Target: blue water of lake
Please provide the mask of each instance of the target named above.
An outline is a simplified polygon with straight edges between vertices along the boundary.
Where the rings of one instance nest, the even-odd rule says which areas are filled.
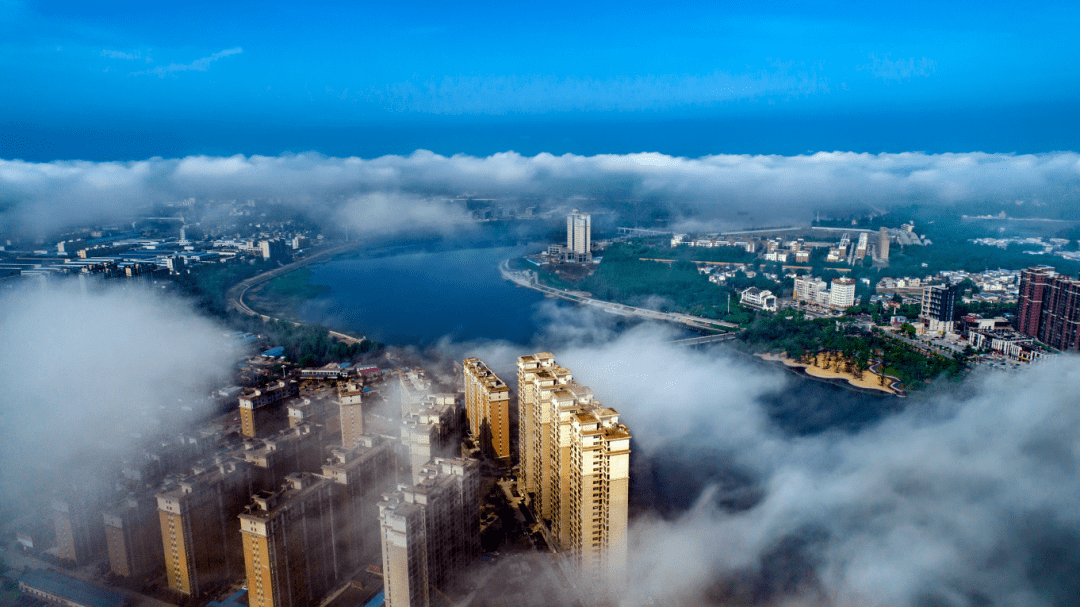
[[[544,298],[539,292],[518,287],[502,279],[497,266],[503,260],[539,250],[542,245],[410,253],[364,259],[339,259],[312,266],[311,284],[330,285],[331,290],[305,303],[298,311],[304,320],[360,332],[372,339],[393,345],[430,345],[446,335],[455,340],[496,339],[527,345],[538,330],[537,308]]]

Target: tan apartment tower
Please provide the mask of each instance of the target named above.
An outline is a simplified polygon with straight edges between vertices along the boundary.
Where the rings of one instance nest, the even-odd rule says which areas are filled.
[[[551,486],[552,480],[551,408],[550,395],[557,387],[573,381],[570,371],[557,365],[551,353],[538,353],[518,358],[519,451],[519,491],[537,516],[548,521],[551,517],[551,493],[542,489]]]
[[[879,232],[878,247],[878,258],[879,262],[887,263],[889,259],[889,254],[890,240],[888,228],[882,227]]]
[[[342,439],[342,446],[347,449],[355,445],[364,432],[363,415],[363,388],[361,384],[349,382],[339,386],[338,391],[338,398]]]
[[[150,494],[132,494],[112,504],[103,513],[110,570],[117,575],[136,578],[151,575],[157,575],[163,566],[163,549],[159,518],[154,497]]]
[[[189,477],[169,483],[156,495],[168,585],[172,589],[187,596],[197,596],[211,586],[231,579],[244,570],[238,518],[250,496],[250,478],[248,466],[234,460],[224,460],[205,467],[197,466]]]
[[[279,430],[287,424],[284,403],[290,398],[299,394],[299,385],[294,381],[287,381],[279,380],[276,384],[263,388],[246,390],[239,396],[239,407],[241,422],[241,434],[248,437],[257,438],[271,435]]]
[[[252,502],[239,517],[248,587],[249,607],[299,607],[319,604],[338,578],[344,574],[334,554],[333,482],[309,473],[296,473],[288,476],[285,485],[277,491],[259,491],[251,497]]]
[[[281,486],[288,474],[314,470],[323,462],[323,443],[320,437],[308,423],[302,423],[296,426],[279,432],[272,437],[260,439],[245,439],[243,443],[243,451],[235,453],[250,465],[251,483],[253,490],[275,490]]]
[[[51,505],[57,543],[57,554],[60,558],[82,565],[93,559],[105,544],[105,538],[102,527],[102,502],[97,495],[86,495],[79,491],[71,491],[64,497],[54,499]]]
[[[605,407],[595,400],[592,390],[574,381],[570,371],[558,365],[549,353],[519,357],[519,403],[521,418],[521,465],[518,489],[527,497],[534,512],[549,529],[557,547],[573,556],[584,575],[621,576],[625,568],[627,548],[626,530],[629,470],[630,434],[615,410]]]
[[[510,448],[509,404],[510,391],[508,386],[481,361],[476,358],[464,359],[465,406],[471,435],[476,438],[481,448],[488,454],[508,462],[511,455]]]
[[[444,604],[437,597],[455,583],[458,576],[479,553],[479,474],[477,461],[472,460],[434,458],[425,469],[420,482],[410,487],[400,486],[396,493],[385,495],[380,505],[380,521],[386,607],[427,607]]]

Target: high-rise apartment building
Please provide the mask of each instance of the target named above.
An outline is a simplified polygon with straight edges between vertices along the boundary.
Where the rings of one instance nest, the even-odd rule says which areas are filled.
[[[549,528],[558,548],[569,553],[580,566],[583,574],[621,575],[625,565],[627,548],[626,527],[629,471],[630,435],[625,425],[620,423],[617,412],[596,402],[591,389],[574,381],[570,371],[558,365],[549,352],[519,357],[520,454],[519,490],[527,497],[534,512]]]
[[[591,260],[591,215],[580,213],[575,209],[567,218],[567,248],[570,253],[576,256],[576,261],[584,261]]]
[[[834,309],[846,309],[854,305],[855,293],[855,280],[848,278],[843,277],[831,280],[831,286],[829,296],[829,306]]]
[[[396,462],[393,442],[378,436],[365,435],[358,438],[350,449],[338,448],[332,450],[332,458],[322,466],[322,474],[336,484],[333,494],[335,516],[338,523],[335,529],[335,556],[346,565],[345,571],[350,571],[361,564],[363,560],[379,553],[378,505],[383,494],[393,489],[396,482]]]
[[[319,604],[338,578],[345,574],[335,556],[335,523],[332,506],[333,482],[309,473],[297,473],[288,475],[285,486],[276,491],[259,491],[251,497],[252,502],[239,517],[248,587],[249,607],[299,607]]]
[[[919,319],[925,323],[927,332],[941,334],[953,332],[955,312],[955,303],[959,289],[957,285],[945,284],[943,285],[931,285],[924,287],[922,302],[919,315]]]
[[[877,262],[887,264],[889,257],[890,238],[888,228],[882,227],[879,232],[877,251]]]
[[[620,423],[617,412],[609,408],[595,407],[581,410],[572,416],[570,434],[571,454],[569,503],[562,508],[569,511],[569,533],[562,532],[562,536],[568,538],[566,548],[584,575],[619,580],[625,575],[627,552],[627,524],[630,436],[626,427]]]
[[[274,490],[281,486],[286,476],[292,473],[315,470],[323,461],[323,443],[319,435],[305,422],[295,427],[280,431],[275,436],[262,439],[244,439],[242,457],[251,467],[251,481],[253,489],[266,490]]]
[[[104,543],[105,538],[102,527],[102,514],[103,500],[91,493],[78,490],[73,490],[52,501],[53,518],[58,546],[57,553],[59,557],[79,564],[86,564],[99,552]]]
[[[429,395],[416,406],[420,408],[413,410],[403,420],[401,429],[402,447],[410,461],[413,482],[419,482],[421,470],[433,457],[451,457],[459,453],[460,426],[459,421],[461,413],[457,402],[453,395]]]
[[[249,467],[235,460],[221,458],[210,466],[196,466],[191,476],[168,484],[156,495],[168,586],[183,595],[197,596],[214,584],[228,580],[240,574],[244,569],[238,518],[251,494]]]
[[[1021,274],[1019,289],[1017,327],[1022,333],[1034,337],[1048,346],[1061,350],[1080,350],[1080,280],[1058,274],[1046,265],[1025,269]]]
[[[519,490],[525,500],[540,518],[550,521],[551,513],[550,493],[543,490],[552,483],[551,409],[550,402],[551,394],[560,385],[564,385],[573,380],[570,371],[556,364],[553,355],[549,353],[539,353],[518,358],[519,439],[519,457],[520,463]]]
[[[152,495],[141,495],[131,494],[107,507],[104,513],[105,536],[108,553],[110,569],[115,575],[136,578],[155,574],[164,566],[162,538],[155,500]]]
[[[863,231],[859,236],[855,250],[854,257],[855,260],[861,260],[866,256],[869,245],[869,234]]]
[[[1020,277],[1018,295],[1017,330],[1032,337],[1038,338],[1042,314],[1043,304],[1051,288],[1050,283],[1056,278],[1057,274],[1050,266],[1037,266],[1023,270]]]
[[[338,391],[339,415],[342,437],[342,447],[351,448],[364,433],[363,412],[363,385],[351,383],[339,385]]]
[[[476,438],[482,449],[491,455],[504,460],[510,460],[509,387],[482,362],[476,358],[469,358],[464,361],[465,408],[471,435]]]
[[[807,275],[808,276],[797,276],[794,280],[793,296],[795,300],[811,303],[827,303],[828,293],[828,283],[819,278]]]
[[[281,381],[268,387],[248,390],[242,393],[239,398],[239,407],[241,422],[241,434],[248,437],[257,438],[271,435],[287,425],[287,417],[284,404],[287,400],[299,393],[299,385],[294,381]]]
[[[400,486],[397,492],[386,495],[380,505],[380,521],[386,607],[427,607],[436,603],[437,595],[454,583],[455,579],[479,553],[479,474],[477,462],[471,460],[435,458],[424,469],[420,482],[410,487]]]

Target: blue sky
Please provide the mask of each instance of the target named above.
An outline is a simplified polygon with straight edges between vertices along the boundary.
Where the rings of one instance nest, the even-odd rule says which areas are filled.
[[[671,2],[413,3],[128,2],[52,3],[0,0],[0,103],[0,157],[45,160],[56,158],[124,159],[195,154],[271,154],[312,150],[331,155],[373,156],[417,150],[484,155],[502,151],[597,154],[651,151],[691,156],[719,153],[803,153],[809,150],[1038,152],[1077,149],[1080,66],[1074,48],[1080,13],[1074,3],[1044,3],[1035,12],[1018,3],[840,3],[818,2],[708,3]]]

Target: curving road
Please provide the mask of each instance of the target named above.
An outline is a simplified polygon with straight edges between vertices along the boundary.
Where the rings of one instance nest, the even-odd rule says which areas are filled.
[[[363,242],[353,242],[316,252],[304,258],[244,280],[231,287],[227,292],[227,298],[229,307],[248,315],[257,316],[265,321],[274,320],[290,323],[299,327],[302,323],[282,319],[259,313],[244,302],[244,297],[250,288],[263,284],[270,280],[316,262],[323,261],[337,255],[362,246]],[[330,330],[328,335],[347,343],[361,343],[366,337],[357,338],[342,333]]]
[[[598,307],[609,313],[626,316],[635,316],[647,319],[680,324],[694,329],[716,331],[715,325],[733,329],[739,329],[737,324],[679,313],[667,313],[594,299],[582,292],[566,291],[539,284],[531,271],[514,271],[509,269],[509,260],[504,260],[499,267],[502,277],[520,286],[536,290],[552,296],[577,303]]]

